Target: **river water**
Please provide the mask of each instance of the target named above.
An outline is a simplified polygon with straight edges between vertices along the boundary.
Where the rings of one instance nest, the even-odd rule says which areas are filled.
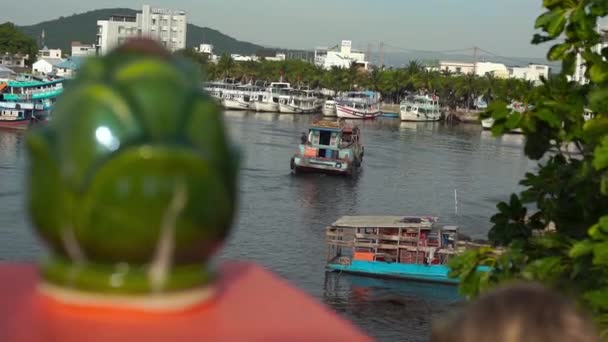
[[[343,274],[326,274],[324,270],[325,255],[324,228],[343,215],[437,215],[441,222],[460,225],[462,232],[476,238],[484,238],[490,226],[489,219],[496,211],[494,205],[520,189],[517,182],[535,165],[523,155],[523,137],[515,135],[495,138],[476,125],[449,126],[441,123],[403,123],[392,118],[360,123],[366,153],[361,173],[351,178],[318,175],[290,176],[289,161],[299,142],[301,132],[305,131],[312,120],[312,116],[226,112],[225,117],[231,135],[245,153],[240,179],[240,201],[236,225],[219,259],[253,260],[286,278],[295,285],[327,305],[377,339],[383,341],[427,341],[432,322],[458,304],[460,300],[454,287],[397,281],[380,280]],[[33,235],[23,209],[23,179],[26,162],[23,132],[0,130],[0,260],[19,261],[35,261],[45,250]]]

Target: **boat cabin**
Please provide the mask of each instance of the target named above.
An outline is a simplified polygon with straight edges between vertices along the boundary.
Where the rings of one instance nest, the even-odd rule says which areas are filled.
[[[346,216],[341,218],[326,229],[327,247],[327,260],[328,264],[350,265],[353,261],[361,261],[406,264],[433,265],[445,265],[456,252],[458,241],[458,228],[454,226],[447,226],[441,227],[437,225],[437,218],[433,217],[409,216]]]
[[[360,132],[358,127],[348,124],[343,121],[336,121],[320,120],[314,122],[310,128],[308,133],[306,142],[304,142],[304,156],[306,157],[336,159],[343,159],[349,157],[344,154],[348,151],[340,151],[360,142]]]

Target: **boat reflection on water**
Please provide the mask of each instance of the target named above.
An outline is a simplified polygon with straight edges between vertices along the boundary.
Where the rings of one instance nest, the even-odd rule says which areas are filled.
[[[246,111],[227,110],[225,110],[223,111],[225,116],[231,118],[242,118],[246,117],[247,113]]]
[[[402,131],[433,131],[437,130],[440,124],[436,122],[410,122],[402,121],[399,125],[399,130]]]
[[[374,337],[379,340],[402,340],[404,336],[411,336],[430,331],[433,319],[438,319],[443,315],[459,306],[465,299],[458,295],[457,286],[397,280],[389,280],[326,272],[324,285],[323,302],[364,329],[371,332]],[[368,317],[383,317],[371,323]],[[367,329],[368,325],[374,329]]]
[[[0,159],[5,160],[13,161],[21,158],[25,154],[20,150],[22,150],[26,131],[2,128],[0,128]]]
[[[255,118],[259,120],[268,121],[275,121],[278,119],[279,115],[279,113],[262,112],[258,112],[256,113],[252,113]]]
[[[434,301],[446,304],[459,302],[465,299],[458,294],[457,286],[447,284],[400,280],[386,279],[361,276],[343,273],[330,272],[326,272],[325,277],[325,298],[328,304],[333,303],[339,304],[343,300],[350,303],[354,301],[362,303],[384,303],[403,304],[413,301]]]
[[[481,141],[486,142],[497,143],[504,146],[511,146],[520,147],[524,146],[525,142],[525,136],[521,134],[515,133],[507,133],[501,136],[494,136],[492,132],[487,130],[483,130],[480,134],[481,134]]]

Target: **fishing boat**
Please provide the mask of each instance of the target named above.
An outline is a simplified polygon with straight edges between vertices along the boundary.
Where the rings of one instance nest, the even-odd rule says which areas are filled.
[[[279,97],[279,112],[286,114],[306,114],[317,113],[321,108],[321,103],[315,92],[308,89],[300,89],[296,90],[292,90],[287,97]]]
[[[361,143],[360,131],[358,127],[348,123],[343,120],[335,121],[319,120],[312,123],[307,135],[303,133],[301,144],[299,146],[299,151],[291,159],[290,166],[293,174],[304,172],[310,172],[349,175],[352,175],[360,166],[362,162],[364,152],[364,148]]]
[[[322,112],[324,116],[329,117],[335,117],[337,116],[336,111],[336,102],[331,99],[327,99],[329,100],[325,100],[325,101],[322,108]]]
[[[43,79],[37,78],[27,75],[22,75],[14,80],[10,80],[6,82],[0,83],[0,127],[20,129],[26,129],[33,123],[47,121],[56,98],[63,92],[63,79]]]
[[[439,102],[439,98],[436,95],[428,96],[415,95],[406,97],[400,104],[400,116],[402,121],[438,121],[441,119],[441,115]]]
[[[289,92],[291,89],[290,83],[282,82],[272,82],[266,90],[259,93],[254,96],[250,103],[250,108],[257,112],[279,112],[279,96],[281,92]]]
[[[450,270],[447,264],[449,260],[463,250],[458,241],[458,226],[439,226],[437,217],[415,216],[344,216],[326,228],[327,254],[327,268],[331,271],[337,271],[370,276],[406,279],[439,283],[455,284],[459,281],[448,276]],[[481,271],[488,269],[480,267]]]
[[[520,113],[526,110],[526,108],[524,108],[523,104],[518,102],[512,102],[514,103],[508,105],[507,108],[508,109],[513,113],[514,112],[520,112]],[[490,118],[482,119],[481,122],[482,128],[485,130],[491,130],[494,125],[495,121],[493,118],[489,117]],[[508,133],[517,134],[522,134],[523,132],[520,127],[509,131]],[[533,109],[534,107],[533,105],[529,105],[528,104],[527,109]]]
[[[336,101],[336,113],[338,118],[353,119],[373,119],[381,115],[380,106],[380,96],[378,93],[369,91],[363,92],[350,92]]]

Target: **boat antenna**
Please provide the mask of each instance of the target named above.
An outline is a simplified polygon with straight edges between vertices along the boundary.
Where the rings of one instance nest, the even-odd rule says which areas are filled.
[[[458,200],[457,189],[454,189],[454,199],[455,211],[455,215],[458,215]]]

